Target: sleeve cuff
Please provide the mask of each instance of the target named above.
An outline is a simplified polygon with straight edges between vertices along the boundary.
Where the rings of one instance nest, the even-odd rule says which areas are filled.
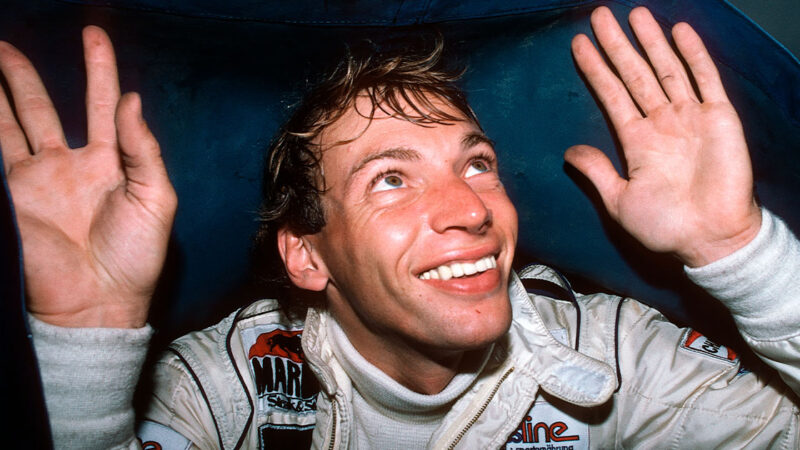
[[[762,339],[778,339],[797,334],[800,313],[800,244],[782,220],[762,208],[762,225],[757,236],[743,248],[726,257],[705,266],[697,268],[684,267],[685,272],[692,281],[702,287],[728,307],[743,334]]]
[[[82,448],[116,448],[124,445],[133,437],[134,417],[132,398],[147,352],[148,343],[153,331],[149,325],[138,329],[82,328],[67,328],[51,325],[28,315],[35,349],[39,364],[55,447],[69,447],[76,445]]]

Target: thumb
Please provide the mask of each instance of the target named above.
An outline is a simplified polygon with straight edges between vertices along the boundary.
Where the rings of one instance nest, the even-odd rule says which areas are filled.
[[[174,190],[169,180],[158,143],[146,124],[142,115],[141,100],[137,93],[126,93],[120,100],[118,105],[115,119],[116,123],[122,164],[127,181],[127,191],[141,201],[157,205],[169,215],[173,213],[177,203]]]
[[[584,145],[578,145],[568,148],[564,155],[565,160],[588,178],[597,190],[606,208],[613,218],[618,218],[618,199],[627,184],[626,180],[620,177],[610,160],[604,153],[595,147]]]

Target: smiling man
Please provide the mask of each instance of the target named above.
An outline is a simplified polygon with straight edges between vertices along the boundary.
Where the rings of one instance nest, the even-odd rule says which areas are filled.
[[[359,136],[352,142],[324,148],[321,164],[325,174],[326,191],[322,199],[327,223],[318,234],[297,237],[288,230],[280,232],[282,254],[293,283],[302,288],[325,291],[329,310],[362,355],[392,377],[420,392],[437,393],[449,382],[463,351],[487,346],[507,332],[511,318],[507,289],[517,233],[517,215],[498,177],[496,159],[490,142],[476,124],[443,102],[436,106],[452,116],[462,115],[458,121],[423,126],[377,111],[371,122],[357,112],[370,107],[368,98],[360,97],[355,106],[323,133],[327,142],[341,142]],[[417,380],[415,373],[430,373],[429,377]]]
[[[152,398],[138,432],[143,445],[165,448],[304,448],[541,448],[547,444],[572,447],[796,447],[798,410],[792,390],[800,388],[798,339],[800,247],[785,224],[755,204],[749,159],[742,129],[701,40],[687,24],[676,24],[672,34],[689,73],[645,8],[634,9],[629,19],[652,67],[633,48],[608,9],[600,7],[592,16],[592,26],[617,75],[584,35],[573,39],[573,55],[609,116],[625,152],[629,174],[622,179],[600,150],[580,145],[567,151],[566,158],[594,183],[612,217],[651,250],[676,254],[686,265],[687,274],[730,308],[747,343],[776,372],[749,373],[732,350],[715,344],[694,330],[677,328],[653,310],[631,299],[574,293],[557,273],[540,265],[515,273],[510,269],[518,234],[517,215],[500,181],[494,147],[440,60],[441,47],[427,54],[373,55],[348,59],[305,100],[270,149],[258,251],[277,254],[293,286],[322,293],[322,300],[300,309],[301,298],[256,301],[211,328],[178,339],[155,366]],[[7,101],[0,102],[0,142],[22,233],[30,310],[56,444],[100,448],[135,446],[131,400],[150,330],[145,324],[150,297],[162,264],[176,201],[155,141],[142,121],[137,97],[119,95],[111,44],[101,29],[87,28],[84,37],[88,63],[89,147],[67,150],[56,116],[30,63],[10,45],[0,45],[0,65],[16,100],[19,125]],[[76,376],[74,367],[91,363],[92,374]]]

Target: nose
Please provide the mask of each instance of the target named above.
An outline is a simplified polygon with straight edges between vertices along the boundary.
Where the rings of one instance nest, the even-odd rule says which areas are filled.
[[[430,220],[432,229],[440,234],[450,230],[461,230],[476,234],[484,233],[492,221],[492,213],[478,194],[465,180],[459,177],[453,177],[439,182],[436,188],[430,191],[429,199],[430,205]]]

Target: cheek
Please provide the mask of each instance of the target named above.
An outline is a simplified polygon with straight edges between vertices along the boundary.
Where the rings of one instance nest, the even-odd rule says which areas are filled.
[[[516,209],[508,199],[508,206],[507,219],[508,225],[510,229],[514,240],[515,245],[517,240],[518,234],[518,217]]]
[[[346,210],[339,205],[328,203],[327,225],[323,231],[325,236],[321,239],[326,255],[325,259],[335,267],[328,267],[336,273],[337,267],[347,267],[349,271],[358,271],[361,277],[373,278],[381,272],[392,272],[385,275],[395,279],[395,269],[402,266],[419,233],[420,225],[423,221],[417,201],[400,207],[384,208],[377,208],[369,204],[350,205]]]
[[[402,265],[409,250],[413,248],[416,240],[419,236],[421,225],[424,220],[421,211],[413,207],[406,207],[383,210],[369,216],[360,226],[359,239],[369,240],[371,249],[371,257],[382,259],[391,259],[395,265]]]
[[[486,193],[482,197],[485,205],[492,210],[493,220],[498,228],[505,230],[509,233],[516,239],[518,227],[518,218],[516,210],[509,197],[503,192]]]

